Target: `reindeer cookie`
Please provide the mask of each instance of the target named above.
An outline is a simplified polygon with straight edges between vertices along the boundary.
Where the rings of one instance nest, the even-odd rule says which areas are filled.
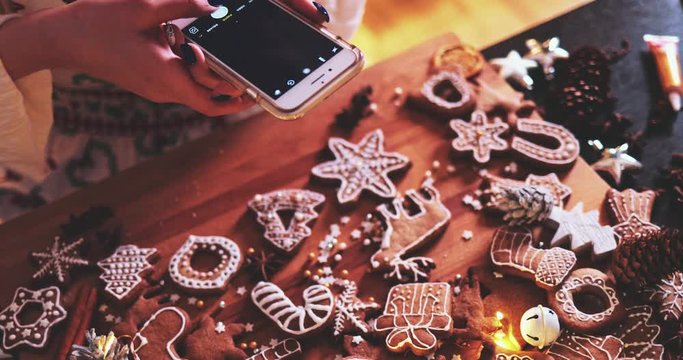
[[[447,283],[414,283],[394,286],[390,291],[385,305],[384,314],[376,319],[374,328],[377,333],[386,334],[386,345],[388,350],[399,353],[409,350],[417,356],[423,356],[436,352],[441,340],[449,336],[453,328],[453,321],[450,315],[451,307],[451,286]]]
[[[176,307],[164,307],[153,314],[136,334],[133,338],[131,345],[135,360],[146,360],[150,359],[159,360],[183,360],[178,354],[175,349],[175,345],[180,342],[189,330],[190,321],[187,313],[181,309]]]
[[[335,299],[333,294],[327,287],[320,285],[314,285],[310,286],[304,290],[303,295],[304,305],[300,306],[295,305],[285,293],[276,285],[272,283],[261,281],[253,289],[251,293],[251,297],[255,305],[266,315],[270,318],[284,331],[293,335],[305,335],[315,330],[320,328],[330,320],[333,314],[335,305]]]
[[[437,237],[444,232],[451,218],[451,213],[440,200],[440,195],[430,182],[425,182],[419,191],[409,190],[406,194],[407,200],[416,205],[419,209],[418,213],[410,214],[403,204],[406,199],[400,197],[393,200],[391,205],[382,205],[377,209],[383,218],[386,229],[385,229],[379,250],[371,258],[371,264],[374,269],[387,272],[386,277],[401,282],[425,280],[434,264],[432,259],[424,257],[403,258],[407,254]]]
[[[534,280],[540,288],[551,289],[561,284],[576,264],[576,255],[572,252],[563,248],[555,247],[547,250],[534,248],[532,244],[532,232],[526,228],[512,227],[501,227],[494,234],[490,252],[491,260],[497,269],[510,274]]]

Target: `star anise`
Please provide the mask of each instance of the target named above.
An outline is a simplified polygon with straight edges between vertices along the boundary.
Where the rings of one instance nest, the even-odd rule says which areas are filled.
[[[254,280],[259,280],[268,281],[271,275],[278,270],[285,263],[274,253],[268,253],[263,250],[258,250],[248,253],[245,259],[244,267]]]

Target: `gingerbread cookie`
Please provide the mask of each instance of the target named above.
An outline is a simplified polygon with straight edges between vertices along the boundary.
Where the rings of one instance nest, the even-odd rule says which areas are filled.
[[[118,336],[122,336],[126,335],[131,337],[135,335],[139,329],[139,325],[145,322],[169,300],[167,295],[163,294],[148,297],[143,294],[127,310],[122,320],[114,326],[113,330]],[[148,292],[153,293],[159,290],[150,288]],[[111,322],[114,322],[114,315],[110,314],[109,315]]]
[[[576,264],[576,256],[573,252],[557,247],[546,250],[533,247],[532,242],[533,238],[531,231],[525,228],[501,227],[494,234],[490,252],[491,259],[495,267],[501,271],[514,275],[534,280],[538,286],[547,289],[551,289],[561,284]]]
[[[632,189],[627,189],[620,192],[614,189],[609,189],[606,195],[607,202],[610,213],[616,224],[613,228],[614,231],[620,239],[633,236],[645,232],[652,232],[660,230],[658,226],[651,223],[651,214],[656,194],[654,191],[650,191],[638,192]]]
[[[548,190],[554,196],[554,205],[561,208],[564,206],[564,201],[570,196],[572,192],[571,188],[563,184],[559,179],[555,173],[551,173],[541,176],[542,175],[529,174],[523,182],[517,180],[499,177],[491,174],[484,170],[480,174],[483,180],[484,193],[490,197],[490,202],[495,202],[495,197],[506,189],[525,186],[529,185],[542,187]]]
[[[67,317],[67,311],[63,308],[60,300],[61,294],[59,288],[53,286],[38,290],[31,290],[21,287],[16,290],[12,303],[0,312],[0,329],[3,333],[3,340],[2,347],[8,351],[18,346],[23,345],[35,348],[43,348],[47,342],[51,328],[63,320]],[[31,323],[26,324],[21,321],[21,315],[24,311],[26,305],[39,304],[41,309],[40,315]]]
[[[78,249],[85,240],[81,238],[69,244],[67,244],[58,237],[56,237],[52,245],[43,252],[33,252],[32,257],[39,263],[39,270],[33,275],[33,279],[39,279],[48,276],[54,276],[59,283],[65,283],[70,269],[74,266],[85,266],[90,265],[88,261],[78,256]]]
[[[616,337],[611,335],[603,336],[595,336],[578,334],[568,330],[564,330],[561,335],[548,350],[547,354],[552,356],[556,360],[616,360],[624,357],[620,355],[624,347],[624,343]]]
[[[468,277],[457,280],[453,283],[453,288],[459,290],[454,292],[452,303],[451,314],[454,324],[454,328],[453,332],[459,340],[467,342],[472,341],[482,341],[484,348],[495,349],[495,340],[493,334],[502,329],[502,324],[497,318],[485,316],[485,308],[482,299],[480,283],[476,275],[469,271]]]
[[[392,181],[388,178],[388,174],[395,171],[405,169],[410,163],[408,158],[398,153],[384,152],[384,135],[382,129],[377,129],[364,137],[357,145],[340,138],[330,138],[328,144],[336,159],[320,164],[312,168],[312,174],[320,178],[337,179],[342,182],[337,194],[338,201],[342,204],[357,200],[363,190],[368,190],[381,197],[388,198],[396,196],[396,188]]]
[[[447,119],[451,119],[455,117],[459,117],[473,110],[476,102],[474,95],[470,89],[466,79],[461,76],[457,71],[443,71],[431,76],[423,85],[419,94],[409,96],[410,103],[415,105],[419,108],[437,116]]]
[[[304,306],[296,306],[284,292],[276,285],[272,283],[261,281],[253,289],[251,293],[251,297],[255,305],[266,315],[270,318],[284,331],[293,335],[305,335],[325,325],[332,316],[334,309],[335,299],[332,293],[327,287],[320,285],[313,285],[306,288],[303,293]]]
[[[612,334],[624,343],[624,350],[620,355],[620,359],[657,360],[662,360],[664,355],[664,346],[655,342],[661,330],[660,326],[652,323],[652,315],[653,311],[651,307],[646,305],[627,308],[626,311],[627,315],[625,320],[618,324]]]
[[[245,325],[241,324],[229,324],[225,325],[222,321],[217,323],[211,316],[204,316],[199,322],[199,327],[189,335],[185,341],[186,355],[189,359],[196,360],[241,360],[247,357],[245,352],[235,345],[233,337],[243,334],[245,330]]]
[[[452,120],[450,123],[451,128],[457,133],[457,138],[453,140],[452,147],[456,153],[460,154],[472,152],[475,160],[481,164],[489,162],[492,151],[503,151],[508,149],[508,142],[500,137],[509,130],[509,126],[502,122],[498,118],[494,118],[494,122],[489,122],[486,114],[482,111],[477,110],[472,113],[470,123],[460,119]]]
[[[378,207],[378,212],[382,216],[385,227],[380,248],[370,259],[373,269],[385,271],[388,278],[403,282],[424,280],[428,278],[429,271],[433,268],[433,260],[425,257],[404,258],[405,255],[437,237],[444,232],[451,218],[451,213],[441,201],[439,191],[427,180],[419,191],[411,190],[407,191],[406,198],[399,197],[393,200],[390,206],[385,204]],[[413,214],[404,206],[406,199],[420,210]]]
[[[449,283],[414,283],[394,286],[390,291],[385,305],[384,314],[375,320],[374,330],[381,334],[387,334],[385,342],[388,349],[393,352],[401,352],[409,350],[415,355],[422,356],[432,353],[437,350],[441,340],[449,336],[453,326],[453,321],[450,316],[451,306],[451,289]]]
[[[618,297],[615,283],[605,274],[598,270],[590,268],[582,268],[572,272],[559,287],[548,293],[548,301],[551,308],[555,310],[560,320],[565,327],[581,333],[596,333],[623,319],[625,312],[624,306]],[[593,305],[602,304],[602,310],[595,312],[584,312],[575,304],[580,295],[591,296],[597,300],[590,300]]]
[[[534,351],[514,351],[502,350],[501,352],[497,352],[494,358],[496,360],[556,360],[550,356],[540,352]]]
[[[365,302],[359,299],[357,295],[358,289],[357,285],[354,281],[346,280],[344,284],[344,288],[342,292],[337,298],[335,302],[334,331],[335,336],[347,333],[355,332],[368,333],[371,327],[365,322],[366,313],[380,308],[380,305],[372,301]]]
[[[493,87],[486,82],[475,79],[474,82],[478,85],[474,88],[477,95],[477,109],[481,110],[488,114],[500,115],[507,124],[514,126],[519,118],[529,116],[534,110],[536,105],[533,101],[525,100],[523,94],[509,88],[506,89]]]
[[[279,342],[268,348],[261,350],[256,354],[246,359],[247,360],[278,360],[295,359],[302,355],[301,345],[296,339],[289,338]]]
[[[99,276],[106,284],[105,291],[115,299],[123,302],[131,300],[139,295],[140,286],[143,281],[142,276],[151,270],[152,266],[149,261],[157,255],[157,250],[153,248],[140,248],[135,245],[124,245],[119,247],[111,256],[96,263],[104,272]]]
[[[470,45],[461,44],[455,45],[445,45],[438,49],[432,59],[432,68],[438,72],[446,70],[457,71],[462,74],[467,78],[473,77],[479,74],[483,68],[485,61],[484,57],[477,49]]]
[[[541,120],[525,119],[518,119],[515,128],[517,133],[512,137],[511,149],[522,158],[540,166],[551,168],[566,168],[572,165],[579,156],[580,148],[579,142],[569,130],[559,125]],[[559,145],[555,148],[548,148],[522,138],[519,133],[525,134],[531,140],[537,138],[540,140],[554,139]]]
[[[182,288],[188,291],[204,292],[213,291],[219,292],[224,291],[228,285],[229,279],[233,276],[240,266],[242,258],[241,252],[237,244],[231,240],[224,237],[216,236],[200,236],[190,235],[188,239],[172,258],[169,264],[169,273],[172,280]],[[214,256],[219,260],[219,264],[212,269],[207,271],[200,271],[195,269],[192,264],[193,256],[199,252],[209,253]]]
[[[677,271],[668,275],[653,287],[649,288],[644,291],[648,296],[648,299],[658,305],[660,314],[662,319],[667,322],[671,321],[673,322],[681,320],[683,312],[683,272]]]
[[[344,335],[343,346],[348,355],[341,360],[378,360],[384,358],[382,348],[367,341],[363,341],[359,342],[357,336]]]
[[[309,190],[281,190],[262,195],[256,195],[248,205],[257,215],[257,221],[265,227],[264,237],[278,249],[288,253],[295,249],[304,239],[311,235],[311,230],[308,224],[317,218],[318,214],[315,209],[325,201],[324,195]],[[290,211],[294,214],[289,223],[285,224],[280,216],[279,211]]]
[[[174,307],[164,307],[152,315],[135,335],[132,340],[131,347],[135,360],[145,360],[149,359],[162,360],[183,360],[176,351],[175,347],[189,331],[190,320],[188,314],[180,308]]]
[[[554,207],[546,221],[547,225],[555,230],[555,234],[551,240],[551,246],[558,246],[570,241],[572,251],[577,253],[591,248],[593,260],[599,260],[608,256],[615,250],[617,245],[615,235],[610,226],[604,226],[599,223],[599,212],[595,210],[588,212],[583,212],[583,203],[579,202],[571,211],[566,211],[560,208]]]

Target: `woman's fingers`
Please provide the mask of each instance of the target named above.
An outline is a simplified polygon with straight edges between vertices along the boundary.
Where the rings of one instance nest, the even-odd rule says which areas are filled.
[[[214,91],[195,81],[193,77],[189,76],[184,68],[184,64],[179,59],[175,59],[168,72],[169,78],[173,79],[172,88],[175,95],[175,102],[184,104],[208,116],[218,116],[238,112],[252,106],[253,102],[246,96],[231,96],[225,95],[217,97]]]
[[[179,54],[188,68],[194,80],[198,83],[209,89],[212,89],[215,94],[220,95],[228,95],[236,98],[243,93],[221,78],[209,69],[204,53],[195,44],[185,43],[179,46]]]
[[[284,0],[284,2],[297,11],[312,21],[316,23],[322,23],[330,21],[330,16],[327,10],[324,6],[317,2],[309,0]]]

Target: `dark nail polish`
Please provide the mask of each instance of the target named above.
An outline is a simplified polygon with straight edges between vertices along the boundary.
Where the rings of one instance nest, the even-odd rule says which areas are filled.
[[[181,57],[187,64],[192,65],[193,65],[197,62],[197,58],[191,46],[186,43],[180,46]]]
[[[314,1],[313,4],[315,6],[319,13],[320,13],[325,17],[325,21],[328,22],[330,21],[330,17],[328,12],[325,7],[317,2]]]
[[[212,100],[218,102],[226,102],[231,100],[232,98],[231,96],[227,95],[218,95],[212,97]]]

